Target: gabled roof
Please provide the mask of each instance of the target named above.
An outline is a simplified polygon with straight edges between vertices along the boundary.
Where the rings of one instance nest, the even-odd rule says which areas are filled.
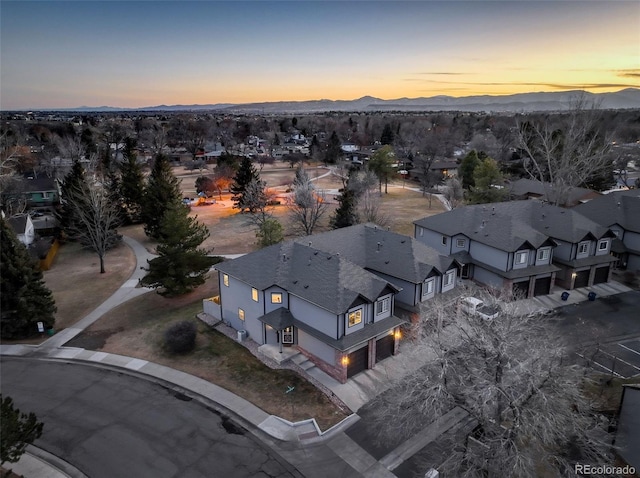
[[[425,280],[433,270],[442,274],[452,267],[455,259],[441,255],[434,249],[408,236],[386,230],[374,224],[369,223],[339,229],[295,240],[300,243],[311,243],[311,247],[331,253],[338,254],[365,269],[408,281],[414,283],[419,283]]]
[[[527,244],[534,248],[540,247],[550,238],[576,243],[586,238],[600,238],[607,235],[609,229],[598,224],[573,210],[561,208],[533,200],[523,200],[488,204],[467,206],[415,221],[415,225],[449,236],[463,234],[471,239],[508,252],[513,252]]]
[[[43,178],[27,179],[22,183],[26,192],[57,191],[56,179],[50,178],[45,177]]]
[[[617,224],[629,231],[640,233],[640,190],[634,189],[635,190],[620,191],[601,196],[586,203],[576,206],[574,210],[603,226],[608,227]]]
[[[230,261],[219,263],[216,267],[219,271],[226,273],[260,290],[276,285],[289,292],[336,314],[345,313],[357,299],[361,297],[373,303],[386,289],[399,290],[387,281],[338,255],[325,252],[291,241],[262,249]]]
[[[524,178],[522,178],[517,180],[509,182],[507,185],[508,190],[513,196],[520,197],[531,195],[536,195],[545,199],[548,191],[545,187],[545,184],[540,181]],[[571,187],[566,201],[569,205],[578,203],[582,200],[589,199],[600,196],[600,193],[589,189],[578,187]]]

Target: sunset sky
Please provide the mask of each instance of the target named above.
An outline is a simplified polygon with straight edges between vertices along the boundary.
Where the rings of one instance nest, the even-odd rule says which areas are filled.
[[[322,99],[353,99],[368,95],[386,99],[406,97],[496,95],[533,91],[556,91],[583,89],[593,92],[615,91],[628,87],[640,87],[640,1],[446,1],[231,1],[105,1],[1,1],[0,6],[0,108],[4,110],[95,106],[140,107],[164,104],[203,104]]]

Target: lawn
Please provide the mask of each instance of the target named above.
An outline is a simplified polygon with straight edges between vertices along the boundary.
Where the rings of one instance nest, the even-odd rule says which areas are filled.
[[[244,347],[222,334],[200,322],[195,317],[202,309],[202,299],[217,294],[217,284],[211,278],[207,283],[195,291],[182,297],[168,299],[153,293],[146,294],[125,303],[108,313],[67,345],[135,357],[157,363],[186,372],[221,386],[245,398],[267,412],[292,421],[315,418],[321,428],[326,429],[342,420],[347,414],[330,401],[326,396],[298,374],[288,370],[272,370],[257,359]],[[190,320],[198,323],[196,350],[186,355],[171,355],[163,349],[163,333],[172,324],[181,320]],[[295,393],[284,394],[289,386],[295,386]]]

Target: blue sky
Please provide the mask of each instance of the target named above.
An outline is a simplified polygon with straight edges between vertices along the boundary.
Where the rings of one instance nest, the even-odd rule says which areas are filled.
[[[507,94],[528,91],[556,91],[581,88],[596,92],[613,91],[640,84],[640,2],[634,1],[500,1],[411,1],[236,1],[232,2],[118,1],[1,1],[0,6],[0,103],[1,109],[74,107],[83,105],[137,107],[161,104],[226,103],[320,99],[354,99],[368,94],[386,99],[439,95]]]

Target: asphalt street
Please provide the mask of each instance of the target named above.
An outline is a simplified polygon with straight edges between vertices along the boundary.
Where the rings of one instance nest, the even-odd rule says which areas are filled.
[[[239,425],[203,403],[156,383],[109,370],[75,364],[3,357],[1,383],[2,395],[11,396],[19,410],[34,412],[44,424],[43,436],[34,444],[71,463],[91,478],[222,477],[283,477],[301,476],[291,465]]]

